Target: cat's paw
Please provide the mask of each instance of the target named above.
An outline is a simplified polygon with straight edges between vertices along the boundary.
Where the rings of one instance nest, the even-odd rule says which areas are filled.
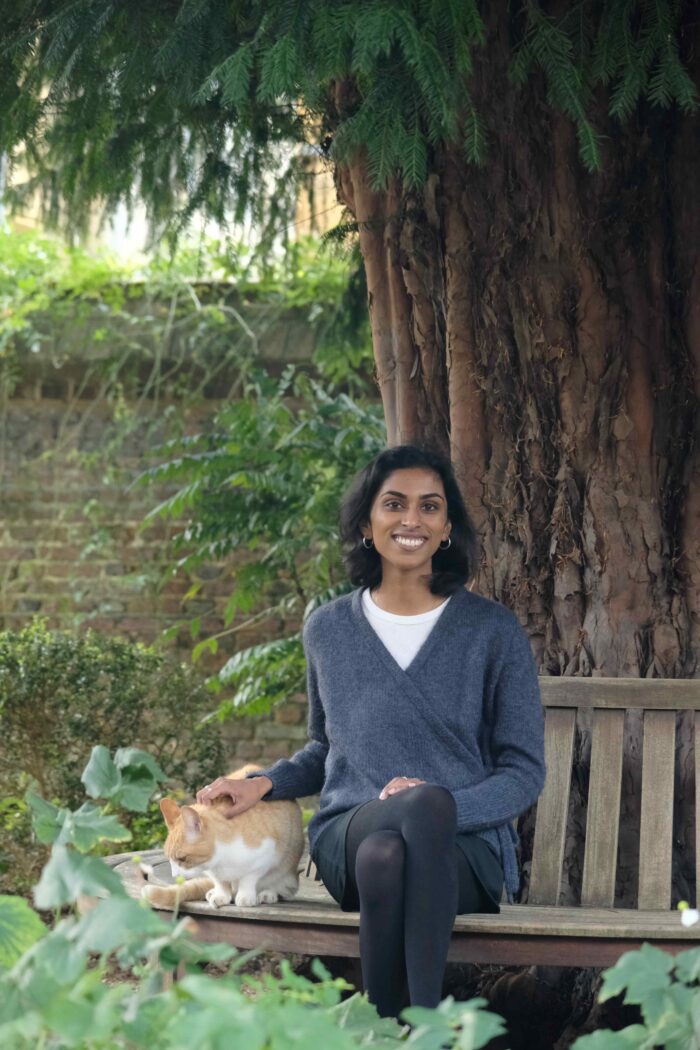
[[[235,905],[238,907],[252,907],[257,905],[259,901],[258,896],[255,892],[239,889],[235,897]]]
[[[269,889],[261,891],[258,897],[257,903],[262,904],[272,904],[277,902],[279,898],[278,892]]]
[[[205,896],[206,901],[213,907],[218,908],[230,904],[231,900],[230,894],[218,888],[215,887],[209,890],[208,890]]]
[[[149,884],[142,887],[141,892],[141,897],[149,902],[154,908],[171,908],[176,902],[176,894],[173,893],[173,888]]]

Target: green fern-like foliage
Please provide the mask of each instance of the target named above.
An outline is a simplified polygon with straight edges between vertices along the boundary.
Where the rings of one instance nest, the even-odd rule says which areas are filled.
[[[336,165],[363,153],[372,187],[380,189],[396,178],[411,189],[425,180],[436,147],[460,144],[467,163],[488,164],[490,129],[483,109],[484,77],[494,66],[488,99],[498,99],[503,63],[498,59],[502,36],[511,40],[511,81],[524,90],[530,77],[541,77],[551,109],[563,112],[576,126],[582,163],[592,172],[601,166],[601,132],[592,116],[594,92],[607,91],[611,116],[628,120],[642,103],[691,111],[698,106],[698,91],[684,64],[695,4],[688,0],[572,0],[553,16],[544,0],[504,5],[496,19],[484,0],[237,0],[178,0],[170,5],[152,0],[0,0],[0,150],[12,156],[22,147],[31,174],[13,200],[41,188],[48,219],[66,216],[77,226],[95,199],[111,209],[120,201],[146,200],[154,226],[180,228],[199,210],[219,220],[251,218],[263,230],[285,229],[302,181],[314,180],[301,145],[323,148]],[[481,87],[476,91],[477,60]]]

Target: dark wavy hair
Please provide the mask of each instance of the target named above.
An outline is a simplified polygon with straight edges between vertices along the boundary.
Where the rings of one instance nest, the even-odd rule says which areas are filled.
[[[479,550],[476,531],[467,511],[455,478],[451,463],[445,456],[428,446],[411,444],[392,447],[381,452],[355,476],[341,503],[340,512],[340,536],[344,549],[343,560],[353,586],[373,588],[379,585],[382,577],[381,560],[375,548],[366,549],[362,542],[361,526],[369,521],[372,504],[385,479],[396,470],[419,467],[434,471],[442,479],[447,503],[447,516],[451,524],[451,546],[446,550],[437,549],[433,557],[429,588],[432,594],[447,596],[455,592],[475,575],[479,558]]]

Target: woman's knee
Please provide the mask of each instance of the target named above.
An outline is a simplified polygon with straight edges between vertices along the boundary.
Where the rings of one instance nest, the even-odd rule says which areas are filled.
[[[457,815],[455,798],[449,790],[439,785],[427,783],[418,785],[403,792],[406,796],[406,809],[407,825],[402,830],[404,834],[415,825],[420,825],[421,834],[431,831],[453,836],[457,829]]]
[[[380,897],[389,892],[393,892],[402,884],[405,855],[405,846],[403,838],[400,833],[391,831],[379,831],[370,834],[361,842],[357,850],[355,862],[355,876],[358,888],[366,899],[367,894]]]

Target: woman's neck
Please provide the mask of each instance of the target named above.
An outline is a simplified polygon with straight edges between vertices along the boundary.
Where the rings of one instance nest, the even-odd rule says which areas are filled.
[[[378,587],[370,591],[372,600],[384,611],[398,615],[418,615],[436,608],[446,600],[444,596],[434,594],[430,591],[425,577],[397,579],[387,579],[385,575]]]

